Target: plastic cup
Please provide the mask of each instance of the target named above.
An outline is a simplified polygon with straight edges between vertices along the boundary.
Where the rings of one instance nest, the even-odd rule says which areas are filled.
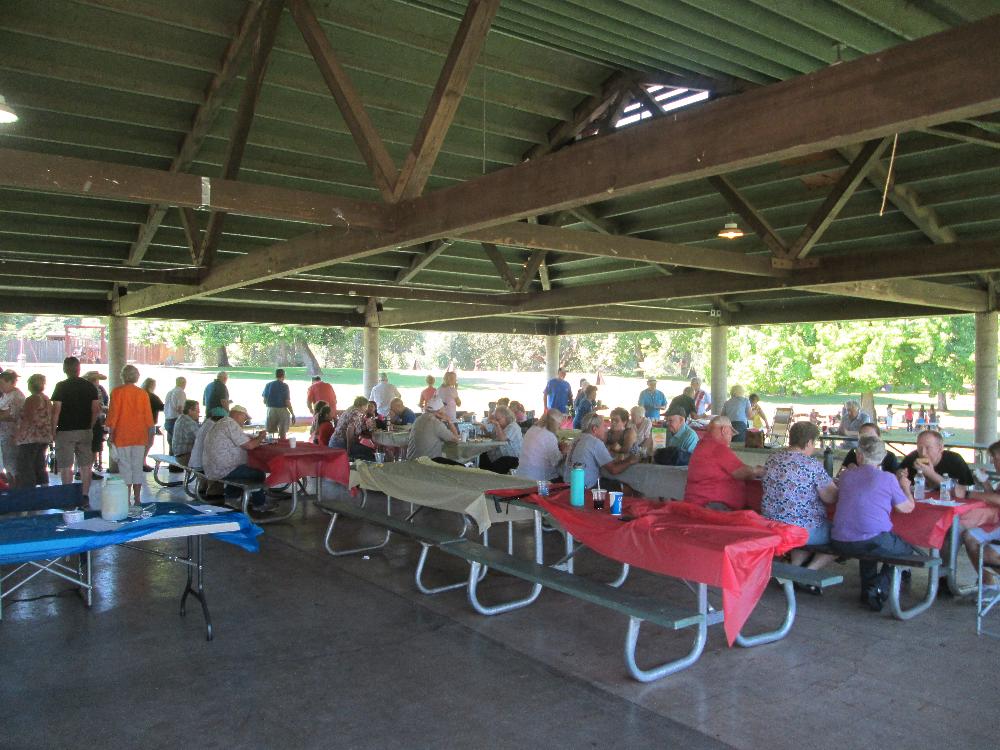
[[[537,482],[538,494],[543,497],[549,497],[549,482],[546,480],[538,480]]]
[[[377,464],[382,464],[385,462],[385,458],[386,454],[383,452],[375,452],[374,457],[375,455],[375,460]]]
[[[622,516],[622,509],[623,493],[620,491],[612,491],[610,494],[610,511],[613,516]]]
[[[288,443],[289,447],[293,449],[296,448],[297,442],[297,438],[295,437],[289,437],[288,439]]]
[[[607,499],[607,490],[595,488],[591,490],[592,502],[594,510],[605,510],[605,503]]]

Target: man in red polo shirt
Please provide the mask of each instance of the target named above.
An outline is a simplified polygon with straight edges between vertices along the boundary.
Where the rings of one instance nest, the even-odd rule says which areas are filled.
[[[739,459],[729,445],[735,432],[728,417],[717,416],[709,423],[706,433],[692,453],[689,465],[684,501],[701,506],[722,510],[741,510],[747,508],[747,491],[746,480],[759,479],[763,474],[763,466],[749,467]]]

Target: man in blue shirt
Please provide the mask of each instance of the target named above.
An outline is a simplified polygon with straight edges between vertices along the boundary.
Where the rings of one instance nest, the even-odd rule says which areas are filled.
[[[656,388],[657,382],[655,378],[649,378],[647,381],[647,388],[640,392],[637,403],[644,409],[646,417],[652,420],[658,420],[662,409],[668,404],[665,395]]]
[[[674,407],[668,411],[666,418],[667,426],[670,433],[667,439],[665,448],[657,451],[654,457],[655,463],[663,465],[687,466],[693,452],[699,441],[698,436],[687,422],[687,415],[684,409],[679,407]]]
[[[285,382],[285,371],[281,369],[276,369],[276,380],[267,383],[262,393],[264,403],[267,409],[266,428],[267,433],[277,433],[280,439],[285,439],[293,416],[293,412],[290,400],[290,391],[288,386]]]
[[[572,393],[571,386],[565,379],[567,374],[565,369],[559,368],[557,377],[550,380],[543,391],[547,408],[556,410],[562,413],[567,413]]]

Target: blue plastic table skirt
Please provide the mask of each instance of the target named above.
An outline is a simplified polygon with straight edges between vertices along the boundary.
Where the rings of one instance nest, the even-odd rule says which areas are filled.
[[[53,559],[130,541],[160,530],[213,524],[225,521],[239,523],[239,531],[211,534],[215,538],[253,552],[259,549],[257,538],[263,531],[240,512],[202,513],[185,504],[177,503],[153,503],[143,506],[144,510],[153,510],[154,515],[144,519],[130,519],[119,523],[118,528],[106,531],[96,531],[65,528],[61,514],[56,514],[0,520],[0,564],[20,563],[34,560]],[[86,512],[88,518],[99,517],[99,511]]]

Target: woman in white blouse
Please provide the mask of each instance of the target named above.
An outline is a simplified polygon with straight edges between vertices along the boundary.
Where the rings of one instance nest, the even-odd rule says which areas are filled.
[[[652,423],[650,419],[645,416],[644,408],[640,406],[634,406],[630,411],[631,421],[636,433],[635,441],[635,445],[641,446],[641,456],[651,456],[653,452]]]
[[[461,406],[461,400],[458,395],[457,374],[454,370],[444,373],[442,385],[437,392],[437,396],[442,399],[444,406],[444,410],[449,419],[453,421],[457,421],[457,407]]]
[[[538,420],[524,435],[517,472],[518,476],[536,480],[550,480],[559,476],[559,467],[563,459],[556,432],[564,417],[560,412],[552,410]]]

